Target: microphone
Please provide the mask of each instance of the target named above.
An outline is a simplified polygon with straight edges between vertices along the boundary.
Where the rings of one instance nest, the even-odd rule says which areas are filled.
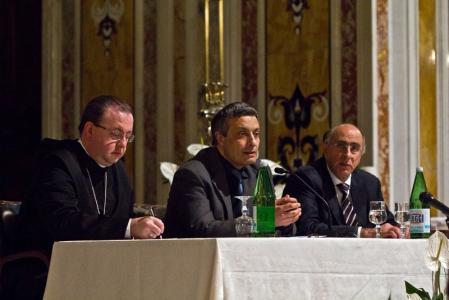
[[[435,199],[431,193],[427,192],[422,192],[419,197],[419,199],[422,203],[427,204],[437,209],[443,213],[448,219],[449,217],[449,207],[444,204],[436,199]]]
[[[321,200],[321,201],[326,207],[328,211],[329,217],[328,225],[329,229],[329,231],[332,225],[332,217],[331,210],[327,201],[324,197],[323,197],[311,186],[302,178],[295,173],[289,171],[279,167],[275,167],[277,168],[274,168],[275,173],[279,174],[283,174],[291,176],[293,176],[296,178],[310,190],[317,198]]]

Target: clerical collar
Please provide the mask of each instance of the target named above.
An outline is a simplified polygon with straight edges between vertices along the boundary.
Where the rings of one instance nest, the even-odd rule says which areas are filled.
[[[108,166],[105,166],[99,163],[94,159],[93,158],[88,152],[82,142],[81,139],[76,140],[78,141],[84,150],[87,155],[94,161],[95,161],[96,164],[102,168],[106,168]]]

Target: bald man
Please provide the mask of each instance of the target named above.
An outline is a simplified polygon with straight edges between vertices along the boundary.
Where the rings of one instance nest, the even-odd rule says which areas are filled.
[[[384,201],[381,190],[380,180],[373,175],[357,168],[365,151],[365,140],[360,130],[352,124],[341,124],[331,129],[324,142],[323,155],[319,160],[308,166],[301,167],[296,174],[307,182],[313,189],[315,193],[308,188],[295,176],[289,176],[284,193],[296,198],[301,202],[302,210],[302,216],[297,222],[298,235],[318,235],[356,237],[375,237],[374,224],[370,223],[368,218],[370,201]],[[395,222],[393,215],[387,210],[387,222],[381,226],[381,237],[400,238],[400,231]]]

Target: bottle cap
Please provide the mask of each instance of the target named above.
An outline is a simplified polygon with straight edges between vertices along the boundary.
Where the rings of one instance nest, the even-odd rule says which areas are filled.
[[[416,169],[417,172],[423,172],[423,167],[422,166],[418,166]]]

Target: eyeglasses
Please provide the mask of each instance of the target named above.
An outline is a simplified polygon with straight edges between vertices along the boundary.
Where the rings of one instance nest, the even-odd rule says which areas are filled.
[[[124,138],[126,139],[127,143],[131,143],[134,141],[135,137],[135,135],[131,133],[127,134],[123,134],[125,133],[121,130],[117,128],[113,129],[109,129],[105,127],[95,123],[93,123],[94,125],[95,126],[103,129],[107,131],[108,131],[109,134],[111,139],[117,141],[121,140]]]
[[[356,143],[349,143],[342,141],[338,141],[333,145],[341,152],[346,152],[349,146],[350,151],[352,154],[356,154],[360,152],[362,150],[362,146],[360,144]]]

